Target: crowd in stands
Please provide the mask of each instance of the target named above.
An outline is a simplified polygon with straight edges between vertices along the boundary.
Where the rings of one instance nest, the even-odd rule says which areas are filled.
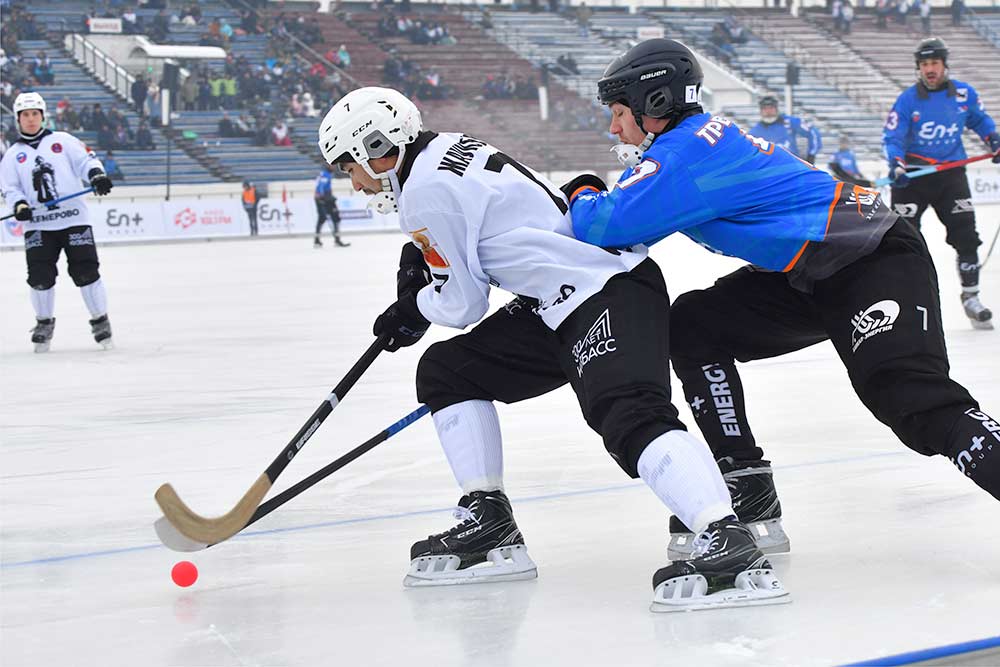
[[[556,66],[551,68],[556,74],[565,75],[579,75],[580,73],[577,62],[570,53],[559,56],[556,60]]]
[[[714,24],[709,40],[717,48],[716,55],[721,58],[724,62],[729,63],[736,54],[735,46],[747,42],[748,38],[746,31],[733,17],[727,16],[724,20]]]
[[[511,76],[504,72],[497,75],[488,75],[482,86],[482,96],[486,99],[509,99],[532,100],[537,98],[537,81],[521,76]]]
[[[425,21],[419,18],[415,19],[385,9],[381,10],[382,16],[377,25],[377,33],[379,37],[390,37],[405,36],[414,44],[456,44],[456,40],[449,32],[447,25],[434,21]]]
[[[382,79],[384,83],[399,90],[409,97],[421,100],[436,99],[447,99],[453,96],[454,92],[451,87],[443,83],[440,73],[433,67],[424,69],[415,63],[399,56],[395,51],[391,51],[383,66],[383,72]]]
[[[888,24],[891,19],[901,24],[905,24],[909,15],[919,15],[924,34],[931,34],[932,8],[930,0],[876,0],[875,9],[876,23],[877,27],[884,30],[889,28]],[[963,0],[952,0],[951,7],[952,25],[960,25],[965,8]],[[838,1],[842,1],[844,9],[851,9],[849,0],[834,0],[835,7]],[[849,19],[845,30],[843,26],[844,20],[840,19],[842,32],[850,32]],[[836,10],[832,9],[836,28],[838,22]],[[853,9],[851,13],[853,17]]]

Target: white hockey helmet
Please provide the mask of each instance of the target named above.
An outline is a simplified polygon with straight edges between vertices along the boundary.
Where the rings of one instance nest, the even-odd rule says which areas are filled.
[[[43,118],[46,114],[46,104],[42,96],[35,92],[23,92],[16,97],[13,104],[13,111],[17,119],[21,111],[31,109],[37,109],[42,112]]]
[[[318,144],[325,161],[330,164],[357,162],[372,178],[381,179],[383,190],[369,204],[381,212],[390,212],[397,209],[388,173],[397,170],[403,159],[406,145],[414,141],[422,128],[420,112],[414,104],[401,93],[393,89],[377,87],[364,87],[348,93],[333,106],[320,124]],[[378,174],[369,164],[369,160],[386,156],[394,148],[400,149],[394,168]]]

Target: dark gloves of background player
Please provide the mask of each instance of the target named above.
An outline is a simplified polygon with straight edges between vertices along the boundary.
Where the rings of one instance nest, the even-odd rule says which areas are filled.
[[[890,169],[891,187],[896,188],[904,188],[908,186],[911,180],[907,173],[906,167],[902,161],[897,160],[897,162]]]
[[[815,165],[816,158],[816,154],[808,154],[806,157],[806,161],[811,165]]]
[[[95,168],[88,173],[88,177],[91,185],[97,195],[101,196],[109,194],[113,186],[111,179],[105,173],[100,170]]]
[[[402,250],[397,278],[397,301],[378,317],[373,326],[373,334],[377,336],[386,335],[390,337],[384,348],[391,353],[403,347],[407,347],[417,343],[431,325],[421,314],[416,301],[417,292],[430,283],[430,275],[421,251],[412,243],[406,243]]]
[[[986,137],[986,141],[990,149],[995,154],[991,161],[994,163],[1000,164],[1000,132],[995,131]]]
[[[607,187],[603,180],[597,176],[592,174],[581,174],[560,187],[570,204],[572,204],[574,196],[591,189],[598,191],[607,191]]]

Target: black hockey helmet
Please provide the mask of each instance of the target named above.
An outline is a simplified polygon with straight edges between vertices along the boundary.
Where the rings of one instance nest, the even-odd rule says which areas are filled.
[[[690,50],[682,44],[671,39],[657,38],[644,41],[634,46],[611,62],[598,82],[598,97],[603,104],[622,103],[631,109],[640,128],[642,115],[658,118],[678,119],[690,111],[701,111],[701,90],[704,77],[700,65]]]
[[[779,107],[779,101],[775,96],[769,95],[761,97],[758,104],[760,109],[766,106],[773,106],[777,108]]]
[[[934,59],[941,59],[946,67],[949,51],[944,41],[937,37],[932,37],[921,40],[914,52],[915,65],[918,67],[921,60]]]

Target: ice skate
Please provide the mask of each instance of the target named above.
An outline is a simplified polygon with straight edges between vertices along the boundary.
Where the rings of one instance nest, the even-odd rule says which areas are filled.
[[[733,508],[740,520],[746,524],[756,539],[758,548],[765,554],[785,553],[790,551],[790,541],[782,526],[780,503],[776,494],[770,461],[735,461],[730,457],[723,457],[718,463],[733,502]],[[670,518],[670,542],[668,546],[668,558],[673,561],[691,557],[695,535],[675,516]]]
[[[320,238],[318,236],[314,238],[314,242],[313,245],[314,249],[318,249],[323,247],[323,244]]]
[[[50,348],[50,343],[54,333],[55,317],[46,319],[36,319],[36,324],[31,330],[32,335],[31,340],[34,345],[34,351],[37,353],[47,352]]]
[[[668,612],[790,603],[790,596],[773,572],[770,563],[756,546],[751,531],[739,521],[730,518],[714,522],[694,540],[694,556],[691,560],[677,561],[657,571],[653,577],[654,592],[650,610],[654,612]]]
[[[979,298],[978,292],[963,292],[962,297],[962,303],[966,314],[972,324],[973,328],[983,330],[992,330],[994,327],[992,320],[992,311],[983,305]]]
[[[335,245],[339,247],[348,247],[352,244],[342,241],[342,239],[338,236],[339,237],[335,237]]]
[[[448,585],[519,580],[537,578],[537,569],[527,552],[522,535],[513,518],[510,502],[502,491],[474,491],[460,500],[454,515],[462,522],[447,531],[417,542],[412,546],[410,569],[404,580],[404,586],[411,587]]]
[[[91,326],[91,330],[96,342],[102,346],[105,350],[113,348],[112,333],[109,318],[106,314],[97,318],[89,320]]]

